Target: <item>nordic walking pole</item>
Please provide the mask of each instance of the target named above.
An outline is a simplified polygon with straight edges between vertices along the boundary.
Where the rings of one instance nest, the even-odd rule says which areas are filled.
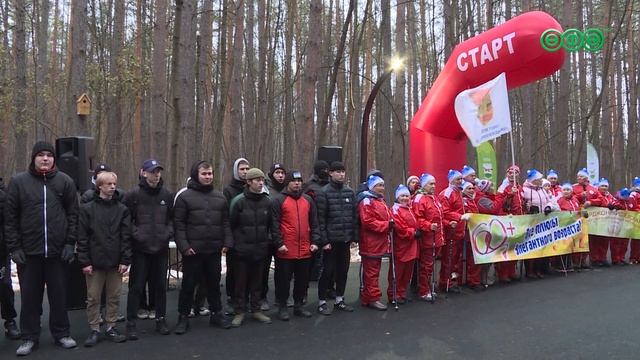
[[[432,268],[432,272],[430,282],[431,282],[430,286],[431,296],[431,303],[434,304],[436,295],[435,291],[436,285],[435,269],[436,247],[436,230],[432,230],[433,237],[432,256],[432,262],[433,260]]]
[[[390,249],[391,255],[390,255],[392,275],[392,293],[394,308],[396,312],[399,309],[397,295],[397,284],[396,275],[394,247],[394,230],[392,226],[389,234],[390,240]],[[390,221],[393,222],[393,220]]]
[[[453,246],[453,237],[451,237],[449,244],[448,268],[448,270],[449,274],[447,274],[447,279],[446,292],[448,293],[449,291],[451,280],[454,274],[452,271],[452,266]]]

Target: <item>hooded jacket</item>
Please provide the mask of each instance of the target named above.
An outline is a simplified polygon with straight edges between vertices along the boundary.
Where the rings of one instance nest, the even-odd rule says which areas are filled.
[[[231,203],[232,199],[243,192],[245,187],[246,182],[239,177],[238,169],[241,163],[250,164],[245,158],[239,158],[235,160],[233,167],[233,176],[231,181],[223,190],[224,196],[229,204]],[[197,172],[195,177],[197,180]],[[194,178],[192,174],[192,179]]]
[[[423,233],[423,237],[420,241],[420,246],[424,248],[441,247],[444,243],[444,209],[437,196],[418,191],[412,202],[412,208],[419,227]],[[433,231],[430,226],[434,223],[437,224],[437,230]]]
[[[5,210],[5,240],[9,253],[21,249],[27,255],[38,255],[50,258],[60,257],[64,245],[75,245],[77,232],[78,206],[76,187],[72,179],[62,172],[57,171],[54,163],[51,170],[45,173],[41,173],[36,170],[34,161],[38,152],[44,150],[55,153],[53,146],[49,145],[42,148],[42,143],[37,143],[33,150],[29,170],[13,176],[7,190],[7,198]]]
[[[394,230],[395,230],[394,247],[395,254],[394,255],[398,262],[407,262],[416,259],[418,256],[418,242],[415,236],[416,231],[418,228],[417,220],[413,213],[410,206],[397,203],[394,203],[392,210],[392,214],[395,225]]]
[[[173,202],[173,197],[169,190],[164,187],[163,179],[161,179],[156,188],[150,187],[145,178],[141,178],[139,184],[127,193],[124,198],[123,202],[128,208],[131,214],[132,240],[132,246],[135,250],[148,254],[155,254],[168,249],[169,243],[173,239],[174,235],[172,216]]]
[[[81,205],[79,218],[77,251],[78,255],[78,260],[82,267],[92,265],[94,269],[109,270],[116,268],[120,265],[129,265],[131,261],[131,220],[128,208],[115,198],[109,199],[104,199],[100,197],[98,192],[94,192],[94,200]]]
[[[270,239],[271,223],[271,201],[268,195],[264,193],[253,193],[248,188],[244,190],[243,195],[235,198],[230,206],[230,221],[233,237],[233,243],[232,247],[237,257],[250,260],[256,260],[265,259],[270,253],[271,237]]]
[[[310,246],[313,244],[320,245],[320,238],[316,207],[314,202],[308,195],[300,193],[291,193],[284,189],[281,194],[275,197],[272,202],[272,223],[271,228],[272,240],[276,249],[284,245],[288,248],[288,252],[284,253],[277,251],[276,256],[283,259],[305,259],[311,257]]]
[[[184,254],[190,247],[198,254],[212,254],[220,252],[222,247],[232,247],[232,239],[229,221],[229,206],[224,194],[214,189],[213,185],[203,185],[198,182],[198,166],[204,162],[198,161],[192,167],[189,181],[186,190],[179,192],[175,199],[174,208],[174,219],[175,239],[178,249]]]
[[[381,196],[370,191],[365,191],[363,200],[359,203],[358,207],[360,222],[360,234],[359,251],[362,256],[373,257],[381,257],[390,251],[389,244],[389,222],[392,218],[392,214]]]

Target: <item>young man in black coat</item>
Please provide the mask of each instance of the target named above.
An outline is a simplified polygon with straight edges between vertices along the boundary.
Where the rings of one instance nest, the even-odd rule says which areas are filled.
[[[4,241],[4,217],[3,213],[6,200],[6,194],[4,191],[4,183],[2,178],[0,178],[0,302],[1,316],[4,321],[5,331],[5,337],[14,340],[20,339],[21,335],[16,323],[15,319],[17,315],[14,304],[14,299],[15,295],[12,288],[11,271],[11,262]]]
[[[243,194],[236,197],[232,200],[230,207],[230,222],[233,235],[233,248],[235,252],[234,272],[235,276],[235,286],[233,300],[235,308],[235,315],[232,321],[232,326],[239,327],[244,320],[246,308],[246,294],[249,293],[251,310],[253,318],[263,323],[271,323],[271,319],[260,310],[260,302],[264,279],[265,263],[271,258],[270,245],[271,202],[268,195],[263,192],[265,174],[259,169],[251,167],[246,175],[246,186]]]
[[[211,312],[210,317],[210,324],[227,329],[232,326],[222,311],[220,295],[221,257],[232,244],[232,239],[229,221],[229,204],[222,193],[214,189],[213,182],[213,169],[210,163],[203,161],[198,161],[192,166],[190,178],[186,190],[179,193],[176,197],[174,203],[174,224],[176,245],[183,256],[183,277],[178,306],[179,316],[178,323],[174,332],[179,335],[186,333],[189,329],[188,315],[193,305],[194,289],[204,275],[206,281],[207,289],[207,298]]]
[[[113,342],[123,342],[127,339],[115,327],[118,315],[123,274],[127,272],[131,261],[131,222],[128,208],[114,197],[116,189],[117,177],[114,172],[101,172],[96,179],[96,189],[94,193],[94,199],[88,203],[82,204],[80,208],[78,231],[78,260],[86,277],[87,289],[87,316],[91,331],[84,344],[87,348],[94,346],[98,343],[100,328],[100,301],[103,291],[106,291],[106,310],[105,317],[106,327],[105,336]]]
[[[20,324],[23,342],[16,351],[17,356],[29,355],[38,345],[41,329],[42,298],[46,284],[50,309],[49,314],[50,330],[56,344],[67,349],[76,347],[76,342],[70,335],[70,326],[66,308],[66,279],[64,263],[74,260],[74,248],[76,241],[78,205],[76,187],[72,179],[62,172],[57,171],[54,155],[56,150],[50,143],[40,141],[34,145],[28,171],[13,176],[7,191],[7,200],[5,212],[5,242],[14,262],[18,265],[18,274],[21,291],[21,303]]]
[[[150,287],[155,290],[149,293],[155,296],[156,331],[164,336],[170,333],[165,320],[166,310],[166,277],[169,243],[173,238],[172,206],[173,202],[172,194],[164,186],[162,175],[163,168],[157,160],[150,159],[143,162],[141,178],[139,184],[126,194],[124,201],[131,214],[133,255],[129,283],[129,291],[127,301],[127,339],[132,340],[138,340],[136,323],[141,297],[144,293],[145,286],[148,278]]]

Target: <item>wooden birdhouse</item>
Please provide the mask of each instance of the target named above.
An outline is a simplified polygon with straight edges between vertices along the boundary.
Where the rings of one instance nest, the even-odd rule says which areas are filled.
[[[91,100],[86,93],[83,93],[77,100],[76,104],[77,110],[77,115],[90,115],[91,109],[91,105],[92,101]]]

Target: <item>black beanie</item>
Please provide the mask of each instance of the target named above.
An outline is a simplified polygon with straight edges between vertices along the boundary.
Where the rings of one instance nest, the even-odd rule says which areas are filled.
[[[31,160],[33,161],[38,153],[43,151],[47,151],[51,153],[55,158],[55,149],[53,145],[45,141],[38,141],[33,145]]]
[[[296,170],[292,170],[292,171],[286,173],[286,175],[284,181],[284,186],[286,187],[291,181],[295,179],[300,179],[298,180],[303,181],[303,179],[300,171]]]
[[[314,174],[318,176],[321,176],[323,173],[325,169],[326,171],[329,167],[329,165],[326,161],[322,160],[317,160],[314,164]]]
[[[346,169],[343,163],[339,161],[336,161],[332,162],[330,167],[329,170],[330,171],[335,171],[346,170]]]
[[[281,169],[286,174],[287,172],[283,164],[279,163],[274,163],[270,168],[268,175],[270,178],[276,170]]]

